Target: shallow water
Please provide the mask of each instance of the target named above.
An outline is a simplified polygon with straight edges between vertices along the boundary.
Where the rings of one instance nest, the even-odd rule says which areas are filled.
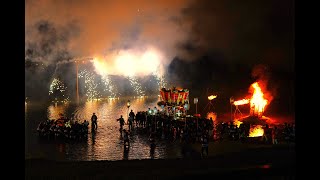
[[[150,156],[150,149],[148,141],[148,135],[143,133],[133,132],[130,140],[131,144],[128,151],[124,151],[122,140],[119,130],[119,122],[116,121],[122,114],[126,120],[128,112],[132,109],[135,113],[138,111],[146,111],[149,107],[153,108],[158,101],[158,97],[150,97],[141,99],[130,98],[131,104],[129,110],[126,105],[128,99],[110,99],[99,101],[87,102],[79,105],[67,104],[37,104],[29,101],[25,108],[25,158],[43,158],[55,160],[83,160],[87,161],[100,160],[115,160],[148,159],[152,158],[156,159],[175,158],[182,157],[181,152],[181,146],[177,143],[173,143],[162,140],[158,140],[154,154]],[[80,142],[48,141],[39,138],[36,130],[39,122],[48,119],[58,119],[60,112],[69,117],[73,114],[81,122],[86,119],[90,121],[91,116],[94,111],[98,117],[98,129],[96,133],[91,133],[91,123],[89,126],[89,134],[88,139]],[[124,128],[129,129],[126,125]]]
[[[138,111],[146,111],[149,107],[153,108],[158,101],[158,97],[151,97],[140,99],[130,97],[131,105],[129,110],[126,105],[128,99],[110,99],[99,101],[87,102],[79,105],[69,104],[52,104],[29,102],[25,107],[25,158],[42,158],[56,160],[82,160],[86,161],[101,160],[109,160],[113,161],[118,160],[148,159],[152,158],[157,159],[180,158],[183,157],[182,152],[182,145],[177,141],[175,143],[160,139],[157,140],[157,145],[154,154],[150,155],[150,149],[148,139],[148,134],[144,134],[134,130],[130,139],[131,145],[128,151],[124,151],[122,138],[119,131],[119,122],[115,120],[122,115],[126,120],[128,112],[132,109],[135,113]],[[72,113],[76,118],[82,122],[86,119],[90,122],[91,116],[94,111],[98,117],[98,129],[96,133],[91,133],[91,123],[89,126],[89,132],[88,139],[80,142],[50,141],[39,139],[37,129],[39,122],[48,119],[58,119],[60,112],[71,118]],[[281,124],[285,122],[294,123],[294,117],[270,117],[277,124]],[[218,115],[218,121],[230,121],[230,114]],[[124,129],[129,129],[126,124]]]

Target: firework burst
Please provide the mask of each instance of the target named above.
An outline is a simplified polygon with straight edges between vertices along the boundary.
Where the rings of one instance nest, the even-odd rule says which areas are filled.
[[[164,76],[158,77],[160,76],[155,76],[157,80],[157,83],[160,88],[166,88],[167,86],[167,82]]]
[[[57,78],[54,78],[50,85],[49,90],[49,96],[54,96],[54,99],[59,99],[57,98],[61,99],[62,102],[69,102],[69,98],[66,94],[67,87],[65,85],[62,81]]]
[[[117,90],[115,86],[109,76],[110,75],[105,75],[103,76],[102,77],[102,82],[105,87],[103,90],[104,91],[109,93],[109,97],[112,97],[113,98],[117,96]]]
[[[84,70],[79,73],[79,78],[84,78],[84,85],[86,92],[85,94],[87,98],[88,101],[101,98],[101,94],[97,91],[98,83],[96,83],[95,78],[95,74],[92,72],[86,71],[88,70]]]
[[[129,76],[128,79],[129,80],[131,85],[133,88],[135,93],[139,96],[145,96],[145,92],[142,88],[141,84],[138,82],[137,78],[133,76]]]

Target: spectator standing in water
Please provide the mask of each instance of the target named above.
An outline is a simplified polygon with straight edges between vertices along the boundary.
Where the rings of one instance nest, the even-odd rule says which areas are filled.
[[[92,121],[91,125],[92,123],[92,129],[97,130],[97,117],[95,113],[94,112],[91,118],[91,123]]]
[[[129,130],[133,129],[132,128],[133,122],[134,122],[135,114],[131,108],[131,110],[129,114]]]
[[[125,123],[125,121],[122,115],[121,115],[119,119],[116,120],[119,121],[120,125],[120,128],[119,130],[122,134],[122,130]]]

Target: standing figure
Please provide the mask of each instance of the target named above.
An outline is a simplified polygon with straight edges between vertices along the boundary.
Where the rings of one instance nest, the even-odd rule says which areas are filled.
[[[122,134],[123,127],[125,123],[123,116],[121,115],[119,119],[116,120],[119,121],[120,125],[120,128],[119,130]]]
[[[92,121],[91,125],[92,123],[92,129],[97,130],[97,117],[95,113],[94,112],[91,118],[91,123]]]
[[[129,130],[133,129],[132,128],[135,116],[135,114],[131,108],[131,110],[129,114]]]

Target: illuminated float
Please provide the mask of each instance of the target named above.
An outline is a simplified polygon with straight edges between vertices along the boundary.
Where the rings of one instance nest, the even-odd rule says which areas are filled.
[[[187,113],[189,109],[189,89],[179,88],[174,87],[170,89],[162,88],[160,91],[160,95],[161,101],[158,102],[158,104],[168,116],[173,116],[175,120],[180,119],[186,117]]]

